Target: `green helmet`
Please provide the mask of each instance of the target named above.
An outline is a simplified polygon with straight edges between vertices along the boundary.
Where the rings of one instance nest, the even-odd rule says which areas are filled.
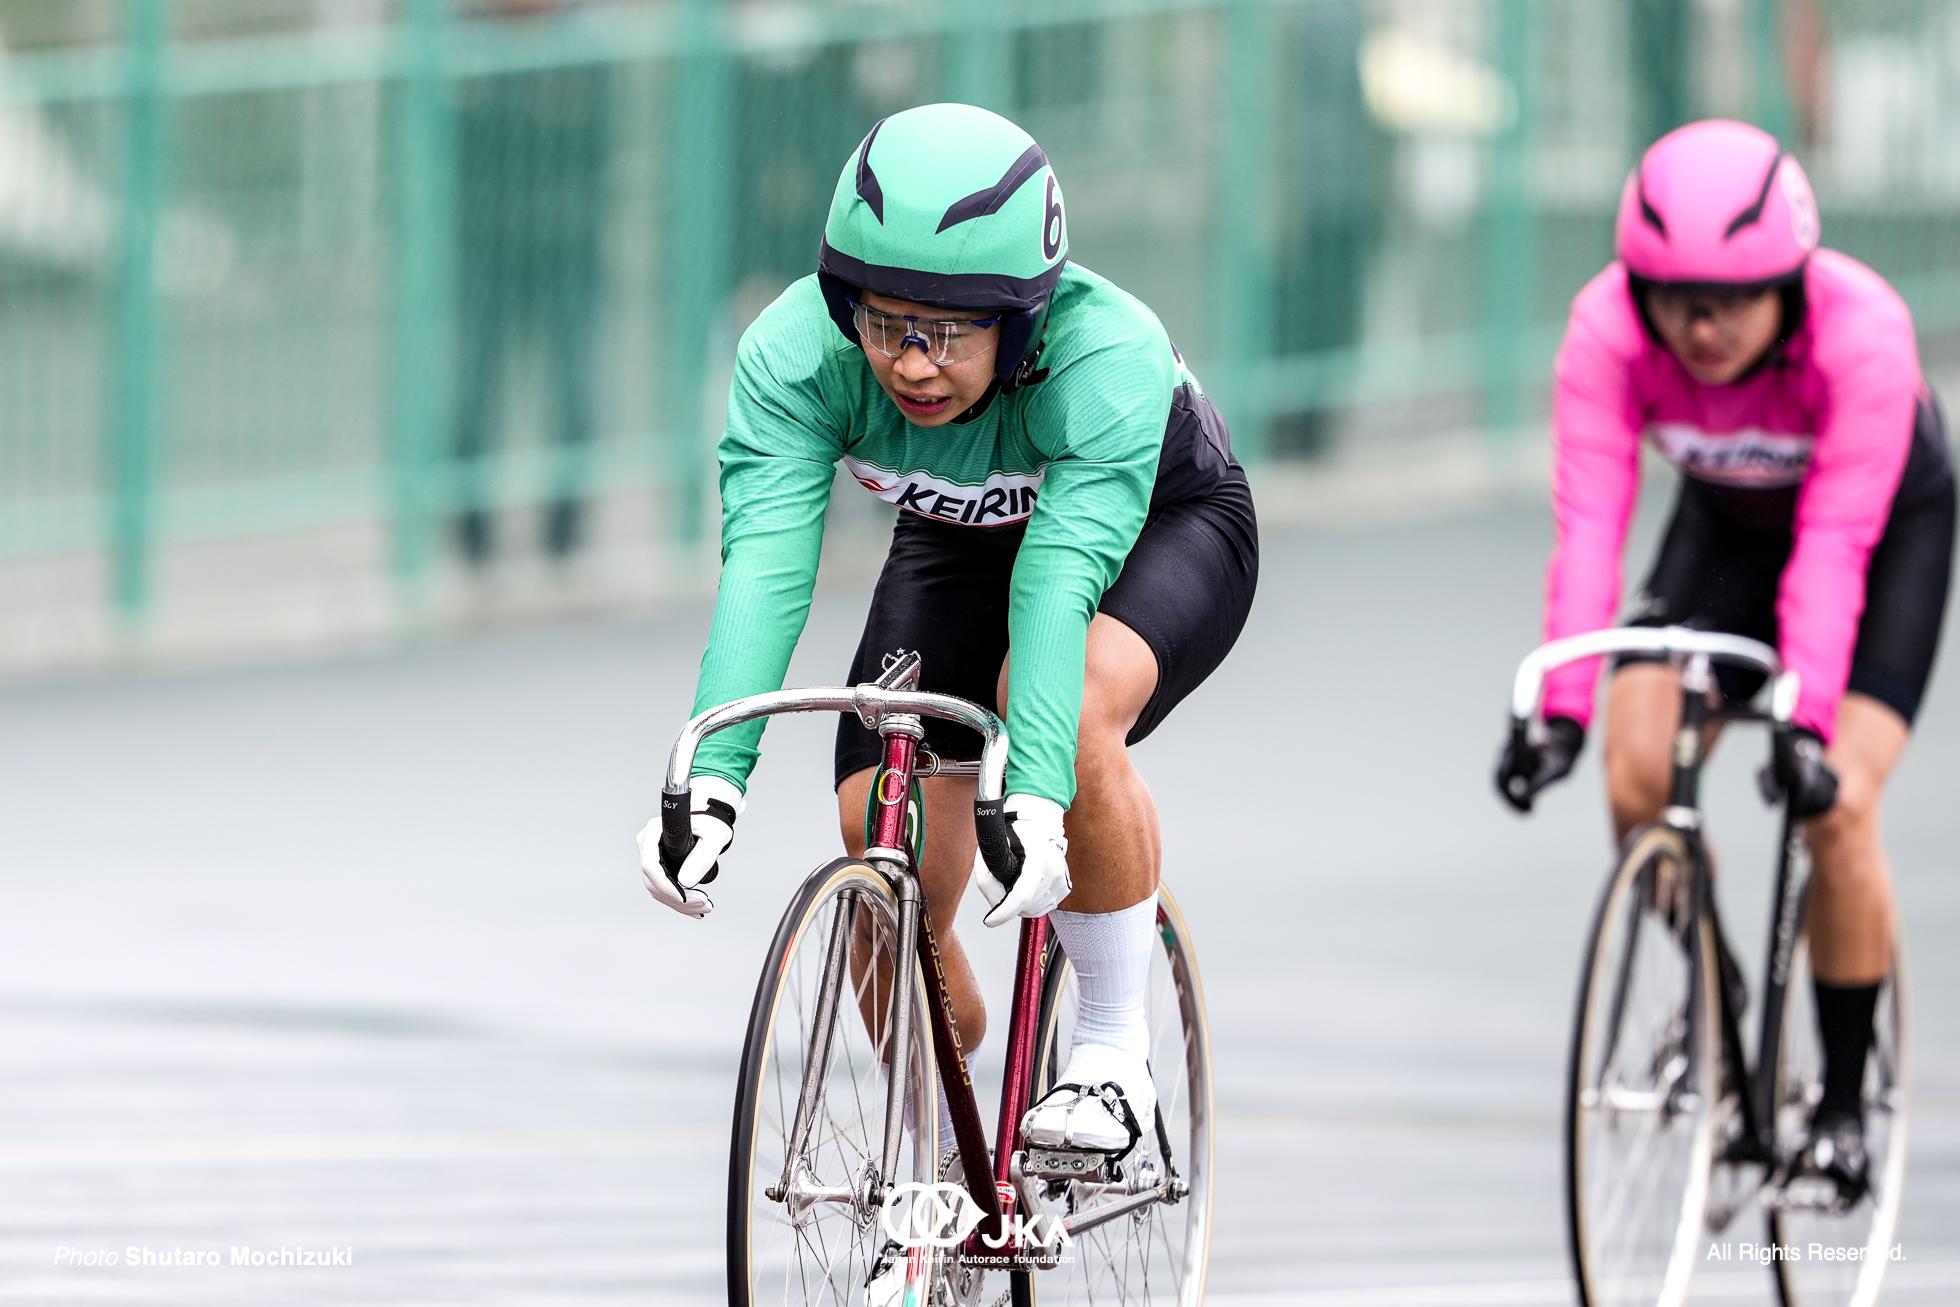
[[[1026,132],[996,114],[966,104],[936,104],[908,110],[877,122],[842,170],[830,207],[820,251],[819,277],[832,318],[853,344],[859,342],[849,297],[863,291],[957,311],[1003,314],[995,374],[1007,391],[1039,379],[1034,368],[1049,300],[1067,259],[1066,222],[1061,192],[1045,154]]]

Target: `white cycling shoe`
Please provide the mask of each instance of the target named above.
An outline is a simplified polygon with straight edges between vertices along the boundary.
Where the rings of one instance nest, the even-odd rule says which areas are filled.
[[[864,1298],[865,1307],[897,1307],[902,1301],[906,1286],[907,1251],[895,1241],[887,1240],[874,1262],[865,1287]],[[941,1182],[963,1185],[965,1172],[961,1156],[956,1152],[948,1151],[942,1154],[937,1176]]]
[[[1155,1128],[1156,1093],[1146,1061],[1103,1045],[1084,1044],[1072,1049],[1066,1066],[1053,1087],[1023,1118],[1023,1134],[1029,1144],[1046,1147],[1125,1154],[1143,1134]]]
[[[864,1299],[865,1307],[895,1307],[902,1302],[906,1286],[907,1254],[896,1242],[888,1241],[873,1266],[871,1275],[866,1285]]]

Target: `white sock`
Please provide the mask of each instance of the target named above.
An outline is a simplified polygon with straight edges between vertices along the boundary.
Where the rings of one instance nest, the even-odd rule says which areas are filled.
[[[941,1086],[935,1085],[938,1118],[939,1156],[941,1160],[957,1147],[948,1097]],[[908,1078],[903,1114],[904,1119],[909,1123],[912,1119],[914,1098],[917,1086]],[[882,1064],[880,1068],[889,1088],[890,1067]]]
[[[943,1088],[939,1087],[937,1091],[937,1105],[940,1159],[942,1160],[957,1147],[949,1100]]]
[[[1109,913],[1089,914],[1055,910],[1050,918],[1078,979],[1080,999],[1070,1048],[1088,1043],[1106,1046],[1138,1058],[1148,1058],[1149,1038],[1145,1003],[1151,958],[1156,938],[1156,899],[1154,895],[1137,905]]]

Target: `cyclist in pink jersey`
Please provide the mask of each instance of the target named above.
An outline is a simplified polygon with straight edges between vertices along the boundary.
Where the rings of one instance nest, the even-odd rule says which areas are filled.
[[[1668,134],[1649,149],[1624,188],[1615,234],[1619,257],[1576,296],[1558,361],[1554,412],[1556,549],[1547,574],[1547,638],[1611,626],[1621,597],[1621,551],[1637,493],[1643,439],[1682,472],[1680,497],[1651,574],[1621,620],[1634,625],[1682,625],[1737,633],[1773,643],[1802,680],[1795,731],[1773,761],[1774,779],[1794,795],[1816,865],[1808,925],[1826,1070],[1805,1162],[1853,1201],[1864,1188],[1861,1088],[1878,988],[1891,967],[1893,897],[1878,819],[1880,792],[1905,746],[1934,658],[1948,587],[1955,521],[1955,487],[1942,417],[1919,369],[1911,314],[1880,276],[1844,254],[1817,247],[1821,224],[1804,171],[1769,135],[1738,122],[1702,121]],[[1663,663],[1622,658],[1610,681],[1604,762],[1617,837],[1662,815],[1679,712],[1679,674]],[[1544,730],[1522,749],[1507,746],[1496,779],[1506,801],[1528,811],[1538,790],[1569,772],[1587,736],[1598,662],[1558,670],[1546,685]],[[1721,693],[1745,699],[1758,686],[1725,668]]]

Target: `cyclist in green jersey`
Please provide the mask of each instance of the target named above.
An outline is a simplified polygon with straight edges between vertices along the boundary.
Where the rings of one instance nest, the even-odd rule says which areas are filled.
[[[695,710],[779,687],[808,612],[835,465],[901,511],[849,680],[872,680],[895,649],[923,654],[922,686],[1000,707],[1012,738],[1004,808],[1027,861],[1014,887],[1004,890],[975,855],[972,778],[927,778],[921,876],[965,1045],[978,1045],[986,1015],[952,920],[970,877],[990,903],[989,926],[1048,913],[1081,981],[1081,1005],[1068,1066],[1024,1123],[1032,1143],[1125,1152],[1153,1118],[1144,1007],[1161,851],[1154,802],[1126,753],[1222,661],[1242,628],[1257,579],[1257,531],[1250,495],[1221,420],[1149,308],[1069,258],[1066,208],[1051,166],[1035,141],[1008,120],[966,105],[915,108],[878,122],[845,164],[830,207],[816,274],[793,284],[743,335],[720,447],[724,559],[714,623],[698,681]],[[687,915],[704,916],[712,906],[703,889],[730,843],[764,723],[712,735],[697,755],[692,785],[694,847],[679,865],[662,864],[657,819],[641,835],[642,864],[653,896]],[[863,815],[880,740],[849,715],[841,718],[835,759],[839,817],[848,849],[863,854]],[[932,721],[925,742],[944,758],[975,757],[979,740],[963,727]]]

